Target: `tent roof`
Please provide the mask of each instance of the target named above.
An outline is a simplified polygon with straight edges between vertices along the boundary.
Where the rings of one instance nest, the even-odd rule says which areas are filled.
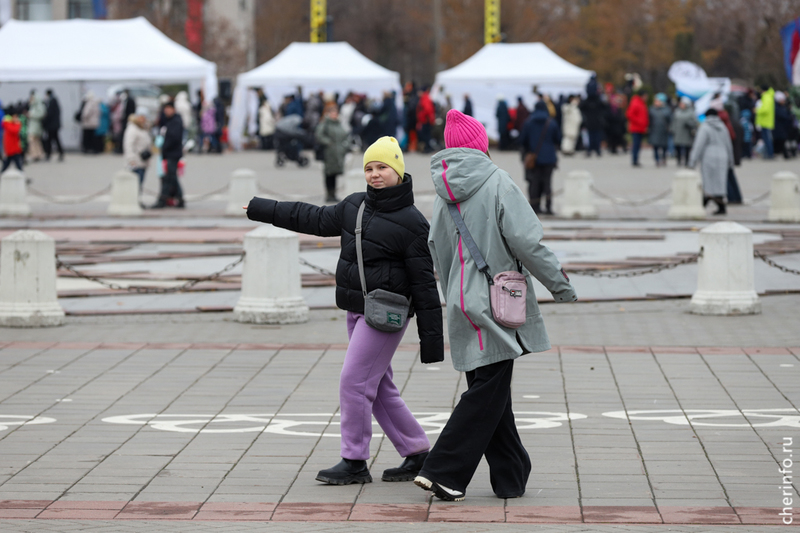
[[[216,76],[216,65],[204,59],[170,39],[142,17],[123,20],[90,20],[80,19],[34,22],[12,20],[0,27],[0,81],[67,81],[114,80],[181,81],[192,79],[205,79],[209,76]]]
[[[291,85],[324,84],[328,82],[355,81],[363,83],[376,82],[399,84],[399,74],[383,67],[365,57],[347,42],[315,43],[294,42],[270,60],[256,68],[239,76],[238,83],[251,84],[287,84]]]
[[[573,65],[559,56],[542,43],[495,43],[486,45],[468,59],[453,68],[437,73],[436,82],[445,85],[449,82],[475,81],[480,82],[519,82],[557,84],[586,83],[593,72]]]

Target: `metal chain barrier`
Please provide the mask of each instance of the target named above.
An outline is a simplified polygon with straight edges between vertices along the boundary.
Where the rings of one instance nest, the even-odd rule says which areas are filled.
[[[37,190],[29,186],[27,187],[27,191],[33,195],[41,198],[50,203],[70,205],[75,204],[86,203],[98,197],[110,192],[112,187],[110,185],[105,188],[93,194],[75,199],[60,199]]]
[[[98,277],[80,271],[76,269],[71,265],[64,263],[56,254],[56,261],[57,269],[63,269],[68,271],[81,278],[98,283],[110,289],[130,292],[140,294],[162,294],[182,292],[187,290],[202,282],[215,280],[225,273],[231,270],[243,261],[246,253],[242,252],[238,258],[233,262],[227,265],[222,269],[210,275],[201,278],[190,280],[179,286],[175,287],[163,288],[147,286],[137,286],[135,285],[125,286],[110,282],[105,281]]]
[[[568,274],[573,275],[583,275],[598,278],[612,278],[610,279],[636,277],[659,272],[675,268],[679,266],[694,263],[698,261],[700,254],[695,254],[675,262],[665,263],[653,266],[648,268],[635,270],[613,271],[585,270],[577,270],[569,271]]]
[[[299,261],[302,265],[306,266],[319,273],[328,276],[335,277],[335,273],[321,267],[312,264],[300,257]]]
[[[204,200],[221,193],[227,191],[229,188],[229,184],[228,184],[218,189],[203,194],[197,195],[187,195],[185,198],[186,201],[194,202]]]
[[[612,196],[601,191],[592,184],[591,188],[594,193],[603,198],[608,200],[617,205],[632,207],[638,207],[654,203],[667,197],[672,193],[672,189],[669,189],[662,192],[655,196],[638,200],[630,200]]]
[[[796,275],[800,275],[800,270],[792,269],[788,267],[779,264],[775,262],[768,257],[766,255],[756,251],[754,252],[754,256],[760,259],[770,266],[778,269],[784,272]],[[796,251],[794,252],[787,252],[790,253],[799,253]]]
[[[753,205],[761,202],[765,200],[770,197],[772,191],[768,191],[754,198],[749,200],[745,199],[743,202],[744,205]]]

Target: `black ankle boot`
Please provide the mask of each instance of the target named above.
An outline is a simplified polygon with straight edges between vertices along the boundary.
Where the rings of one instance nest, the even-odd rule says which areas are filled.
[[[549,215],[554,215],[553,211],[552,210],[552,198],[548,195],[545,199],[545,209],[544,214]]]
[[[421,469],[429,453],[428,451],[406,457],[399,467],[385,470],[382,475],[382,481],[392,482],[409,481],[413,481]]]
[[[715,215],[723,215],[727,214],[726,207],[723,197],[716,197],[712,200],[717,204],[718,208],[716,212],[712,213]]]
[[[710,201],[711,201],[711,197],[709,196],[703,196],[703,205],[705,208]]]
[[[319,471],[315,480],[334,485],[345,485],[357,483],[372,483],[372,478],[364,460],[351,460],[343,458],[338,464],[331,468]]]

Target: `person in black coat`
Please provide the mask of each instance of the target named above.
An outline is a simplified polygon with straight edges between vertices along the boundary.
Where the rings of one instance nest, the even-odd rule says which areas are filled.
[[[161,149],[162,158],[166,163],[166,172],[162,180],[159,198],[153,208],[165,208],[171,198],[175,200],[175,207],[184,208],[185,204],[180,184],[177,176],[178,162],[183,156],[183,126],[181,116],[176,114],[174,106],[171,101],[163,106],[160,134],[164,139]]]
[[[775,101],[775,126],[773,132],[774,152],[783,154],[785,159],[790,159],[788,144],[794,125],[794,119],[786,104],[786,96],[782,93],[776,94]]]
[[[509,110],[504,95],[498,95],[497,100],[496,114],[499,139],[499,150],[508,150],[511,146],[511,140],[509,128],[510,116]]]
[[[551,186],[552,174],[557,162],[557,148],[561,143],[561,132],[556,121],[550,117],[545,101],[539,100],[534,107],[534,111],[527,120],[523,127],[520,142],[522,150],[523,161],[528,153],[536,153],[536,162],[533,168],[525,170],[525,177],[529,184],[529,196],[531,205],[537,214],[542,213],[552,215],[552,195]],[[545,198],[545,210],[541,209],[541,197]]]
[[[61,112],[59,103],[52,90],[48,88],[46,92],[47,99],[45,116],[42,122],[43,132],[43,145],[46,157],[46,161],[50,159],[52,152],[52,145],[55,144],[59,154],[59,161],[63,161],[64,157],[64,152],[60,142],[59,133],[61,126]]]
[[[383,104],[380,113],[380,119],[382,132],[384,136],[394,136],[397,134],[398,122],[398,110],[395,102],[396,98],[396,93],[393,91],[388,91],[384,93]]]
[[[470,98],[469,94],[465,94],[464,97],[464,101],[463,114],[464,114],[468,116],[473,116],[473,109],[472,102]]]
[[[370,455],[372,414],[404,459],[400,467],[385,470],[382,477],[383,481],[411,481],[419,472],[430,447],[427,437],[406,406],[392,380],[391,359],[404,334],[407,322],[400,331],[390,332],[379,331],[367,324],[364,315],[364,294],[360,279],[356,245],[356,229],[358,212],[363,203],[364,210],[361,228],[364,276],[367,293],[380,289],[410,298],[420,340],[420,357],[423,364],[443,361],[443,332],[441,304],[433,270],[433,261],[427,245],[429,223],[414,205],[411,176],[404,173],[404,163],[398,143],[393,137],[383,137],[367,149],[364,156],[365,177],[368,184],[366,193],[355,193],[333,206],[318,206],[300,202],[279,202],[271,199],[253,198],[247,207],[248,218],[294,231],[321,236],[341,236],[341,251],[336,270],[336,305],[347,312],[349,343],[340,379],[341,439],[341,461],[334,467],[320,471],[316,479],[329,484],[341,485],[372,482],[366,462]]]
[[[582,101],[579,106],[583,117],[583,125],[587,129],[589,140],[589,144],[586,150],[586,156],[589,157],[593,151],[599,156],[601,156],[601,143],[605,124],[606,106],[596,92],[587,96],[586,100]]]

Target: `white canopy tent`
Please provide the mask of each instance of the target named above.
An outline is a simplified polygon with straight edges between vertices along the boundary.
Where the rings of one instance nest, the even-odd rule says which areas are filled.
[[[541,94],[547,94],[556,99],[560,94],[585,93],[585,87],[593,72],[573,65],[556,54],[542,43],[497,43],[486,45],[471,57],[455,67],[438,73],[432,93],[439,102],[443,94],[449,94],[454,108],[463,110],[464,94],[469,94],[473,107],[473,115],[487,127],[490,138],[498,138],[496,111],[498,96],[503,94],[510,108],[517,105],[517,97],[521,97],[530,109],[537,99],[533,92],[534,85]]]
[[[123,20],[93,20],[77,19],[58,21],[28,22],[12,20],[0,27],[0,98],[4,103],[26,99],[31,89],[36,89],[39,95],[43,95],[46,88],[52,88],[59,99],[62,112],[62,141],[65,147],[78,147],[80,129],[72,118],[84,93],[90,89],[102,99],[111,85],[142,82],[159,84],[188,83],[192,90],[203,88],[206,98],[213,98],[217,92],[216,64],[204,59],[170,39],[142,17]]]
[[[401,95],[400,75],[371,61],[346,42],[324,43],[310,43],[294,42],[269,61],[254,69],[238,76],[230,116],[229,138],[236,149],[241,149],[245,132],[251,135],[255,133],[255,116],[257,104],[255,93],[251,89],[262,88],[274,109],[281,102],[284,95],[296,93],[298,87],[302,88],[304,96],[314,92],[323,91],[344,94],[351,91],[361,93],[373,98],[381,98],[383,91],[394,91]]]

